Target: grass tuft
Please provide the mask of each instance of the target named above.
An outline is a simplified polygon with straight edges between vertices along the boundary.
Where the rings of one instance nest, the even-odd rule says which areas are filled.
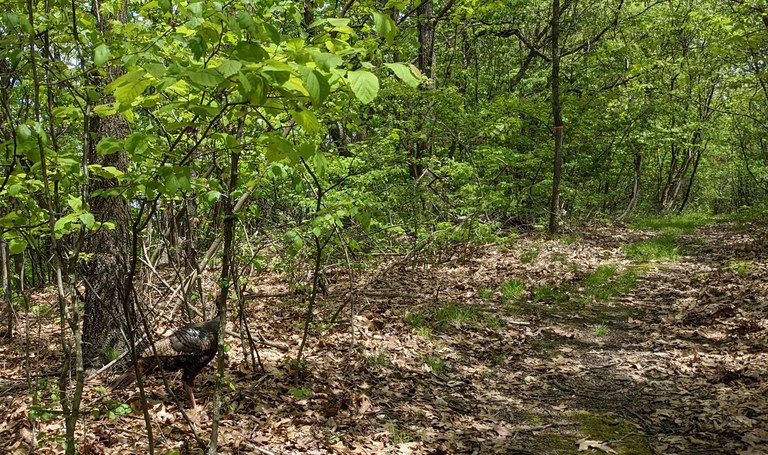
[[[684,249],[678,245],[677,238],[671,235],[664,235],[649,239],[622,245],[622,249],[628,257],[640,261],[649,261],[653,260],[662,261],[666,260],[671,261],[678,261]]]

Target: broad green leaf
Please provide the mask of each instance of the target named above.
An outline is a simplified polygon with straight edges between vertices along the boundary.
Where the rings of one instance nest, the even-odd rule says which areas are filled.
[[[93,59],[95,66],[99,67],[105,64],[109,59],[111,55],[111,52],[108,46],[104,42],[94,49],[94,55]]]
[[[157,63],[149,63],[143,66],[152,76],[158,79],[164,76],[167,70],[163,64]]]
[[[285,139],[279,136],[274,136],[272,135],[265,138],[267,147],[266,156],[269,161],[279,161],[293,156],[295,152],[291,143]]]
[[[387,40],[390,44],[394,39],[397,34],[397,29],[395,23],[392,18],[388,15],[377,12],[374,12],[373,15],[374,22],[374,26],[375,30]]]
[[[311,134],[315,134],[320,130],[320,125],[315,115],[311,111],[306,109],[291,111],[291,115],[296,123],[297,124],[306,131]]]
[[[125,139],[124,144],[125,149],[131,156],[140,155],[147,151],[149,147],[149,143],[147,135],[139,132],[136,132],[131,134]]]
[[[260,106],[265,104],[267,100],[267,85],[264,79],[259,75],[252,72],[246,72],[240,71],[238,75],[238,90],[242,96],[248,100],[253,106]]]
[[[415,76],[410,67],[405,64],[401,63],[388,63],[384,65],[393,71],[397,77],[408,85],[415,88],[421,83],[420,79]]]
[[[113,92],[116,100],[122,104],[129,105],[150,85],[151,81],[145,78],[146,71],[141,69],[130,72],[118,78],[107,86],[105,91],[109,93]]]
[[[108,166],[104,167],[96,164],[88,165],[89,172],[94,175],[99,177],[108,179],[121,177],[125,174],[123,172],[113,166]]]
[[[228,78],[233,75],[239,72],[240,68],[242,67],[242,63],[238,61],[232,60],[226,60],[219,65],[216,69],[226,78]]]
[[[98,105],[93,108],[94,113],[98,115],[99,117],[103,118],[112,115],[116,115],[117,111],[113,104],[104,104],[102,105]]]
[[[23,253],[28,245],[27,241],[21,238],[14,238],[9,241],[9,254],[14,255]]]
[[[116,153],[122,151],[124,148],[123,142],[113,138],[107,137],[104,138],[97,144],[96,149],[97,153],[104,155],[108,155]]]
[[[256,43],[240,42],[234,48],[232,52],[232,56],[237,59],[247,62],[254,63],[258,63],[269,58],[269,55],[263,47]]]
[[[364,104],[368,104],[377,96],[379,89],[379,82],[377,77],[373,74],[367,71],[361,70],[349,71],[347,77],[349,85],[356,97]]]
[[[84,225],[90,229],[92,229],[95,223],[95,218],[93,214],[91,213],[84,213],[79,216],[79,218]]]
[[[202,86],[207,87],[215,87],[224,81],[224,77],[220,73],[213,69],[203,69],[189,74],[189,79],[193,82]]]
[[[27,124],[19,124],[16,129],[16,135],[19,140],[24,141],[31,139],[32,135],[32,131]]]
[[[323,52],[318,50],[309,50],[309,52],[316,64],[322,69],[326,71],[329,71],[333,68],[339,67],[343,62],[343,59],[339,56],[335,54],[331,53]]]
[[[312,102],[315,106],[319,106],[323,103],[330,93],[330,86],[326,78],[321,73],[316,70],[305,69],[302,73],[303,81]]]
[[[83,205],[82,198],[80,197],[73,196],[69,196],[67,203],[74,211],[79,211],[82,209]]]

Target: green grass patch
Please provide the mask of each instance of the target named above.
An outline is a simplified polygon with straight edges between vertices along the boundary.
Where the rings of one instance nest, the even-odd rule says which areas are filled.
[[[435,309],[430,311],[418,310],[420,311],[407,311],[403,316],[404,321],[415,330],[424,338],[428,338],[434,330],[446,330],[451,327],[459,327],[470,326],[479,327],[498,328],[503,325],[501,321],[493,315],[487,314],[483,314],[477,306],[452,303],[444,303]]]
[[[678,261],[683,252],[683,248],[678,244],[677,237],[670,235],[665,235],[649,239],[622,245],[622,249],[628,257],[638,261],[648,261],[653,260],[662,261],[666,260],[671,261]]]
[[[561,303],[569,300],[568,288],[564,287],[560,287],[547,284],[543,284],[535,288],[532,293],[533,295],[533,301],[537,303]]]
[[[594,326],[593,332],[594,336],[599,338],[604,336],[608,334],[610,330],[607,324],[598,324]]]
[[[525,284],[523,281],[516,279],[512,279],[505,282],[501,285],[500,290],[502,294],[502,302],[505,304],[515,303],[521,300],[525,293]]]
[[[370,355],[365,355],[364,358],[366,365],[373,367],[378,367],[388,365],[390,362],[390,360],[387,352],[382,350],[378,350]]]
[[[723,269],[728,271],[732,271],[741,277],[747,276],[750,272],[752,268],[753,262],[751,261],[738,261],[734,259],[731,259],[724,265]]]
[[[612,297],[630,292],[635,287],[637,280],[637,274],[634,270],[628,269],[619,272],[616,264],[607,264],[598,267],[596,270],[585,275],[581,282],[584,289],[583,293],[584,297],[591,297],[597,300],[606,300]]]
[[[390,434],[392,439],[392,443],[396,445],[406,443],[413,442],[414,438],[412,434],[406,429],[400,428],[395,421],[390,421],[385,425],[385,430]]]
[[[438,308],[434,313],[433,317],[435,322],[440,325],[452,324],[453,325],[462,326],[479,320],[478,315],[479,313],[477,308],[467,305],[462,305],[451,303],[447,303]]]
[[[699,227],[712,224],[716,221],[711,215],[700,213],[690,213],[679,215],[639,217],[632,219],[629,224],[633,229],[656,231],[671,235],[690,234],[694,232]]]
[[[422,358],[424,364],[428,365],[433,372],[438,375],[442,374],[444,372],[445,364],[444,360],[438,357],[432,356],[426,356]]]
[[[535,261],[539,257],[540,253],[540,249],[537,247],[530,247],[521,252],[520,257],[520,261],[524,264],[529,264]]]

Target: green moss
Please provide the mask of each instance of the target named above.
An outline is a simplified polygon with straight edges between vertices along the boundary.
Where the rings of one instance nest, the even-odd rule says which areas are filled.
[[[649,455],[653,453],[648,447],[646,438],[639,434],[636,427],[624,419],[615,415],[609,414],[601,414],[583,411],[570,413],[570,419],[578,424],[579,431],[585,438],[601,441],[611,441],[609,445],[619,454],[634,455]]]

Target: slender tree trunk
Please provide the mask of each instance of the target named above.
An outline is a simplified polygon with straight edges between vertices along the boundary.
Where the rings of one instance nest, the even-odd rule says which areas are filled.
[[[634,152],[633,180],[632,191],[628,205],[623,214],[617,220],[622,220],[634,211],[637,205],[637,202],[639,198],[640,186],[641,170],[642,156],[637,149]]]
[[[560,89],[559,84],[560,62],[559,32],[560,24],[560,0],[553,0],[552,5],[552,18],[551,22],[552,38],[552,79],[551,83],[552,97],[552,107],[554,130],[554,152],[553,181],[548,228],[550,233],[557,233],[559,229],[558,219],[560,200],[559,191],[562,173],[562,160],[563,132],[562,115],[560,101]]]

